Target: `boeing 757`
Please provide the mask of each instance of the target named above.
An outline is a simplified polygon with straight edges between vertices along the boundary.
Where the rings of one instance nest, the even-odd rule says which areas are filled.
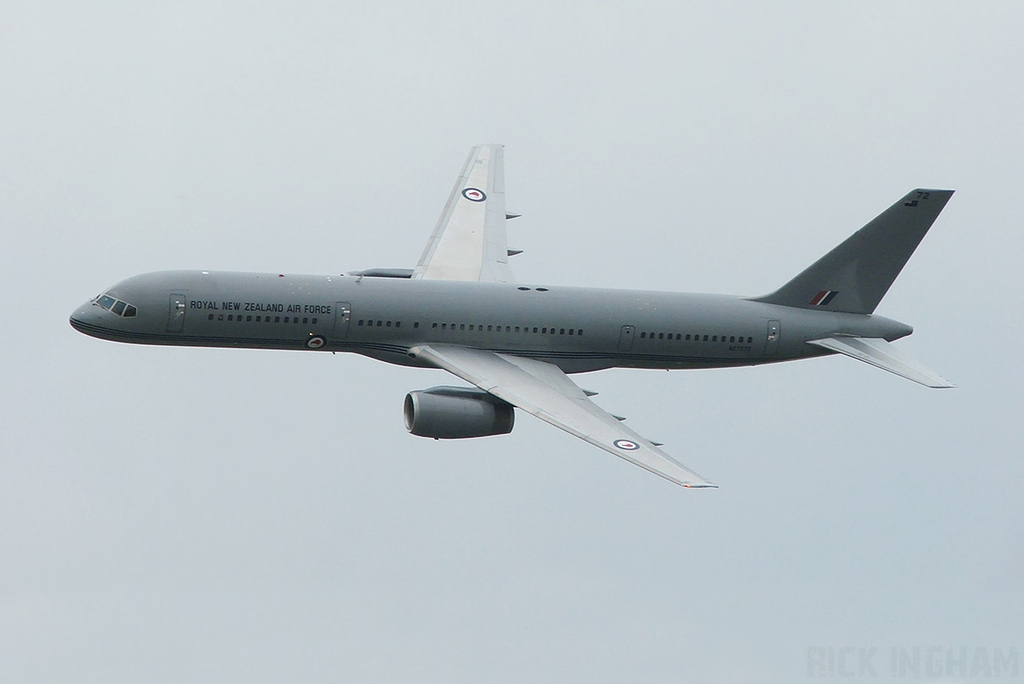
[[[609,368],[690,369],[757,365],[841,353],[929,387],[953,386],[890,343],[911,333],[913,327],[872,313],[953,193],[949,190],[916,189],[901,199],[779,289],[758,297],[565,287],[515,283],[510,267],[505,223],[516,215],[506,213],[502,145],[484,145],[473,148],[415,269],[374,269],[329,276],[205,271],[165,271],[134,276],[115,285],[78,308],[69,319],[75,329],[93,337],[136,344],[353,352],[393,364],[443,369],[471,386],[441,386],[407,393],[403,404],[406,429],[416,436],[450,439],[506,434],[512,430],[516,408],[679,485],[693,489],[715,486],[598,406],[569,375]]]

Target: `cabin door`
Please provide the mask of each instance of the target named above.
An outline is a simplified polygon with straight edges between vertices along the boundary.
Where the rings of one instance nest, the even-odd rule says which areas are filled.
[[[351,314],[351,308],[349,303],[345,302],[336,302],[335,307],[335,321],[333,333],[334,339],[339,340],[346,339],[350,322]]]
[[[767,331],[765,351],[765,356],[773,356],[777,353],[778,344],[781,332],[780,323],[778,320],[769,320],[767,326]]]
[[[183,326],[186,309],[186,297],[181,294],[171,294],[169,298],[169,307],[167,329],[170,332],[182,332]]]
[[[631,325],[624,325],[621,329],[619,341],[617,347],[619,351],[628,351],[631,349],[635,335],[635,327]]]

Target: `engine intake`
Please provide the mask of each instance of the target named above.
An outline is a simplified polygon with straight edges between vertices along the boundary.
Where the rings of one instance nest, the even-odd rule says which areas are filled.
[[[511,433],[514,423],[514,413],[513,406],[484,391],[470,388],[440,386],[425,390],[409,392],[405,398],[403,413],[407,430],[414,435],[439,439],[459,439]]]

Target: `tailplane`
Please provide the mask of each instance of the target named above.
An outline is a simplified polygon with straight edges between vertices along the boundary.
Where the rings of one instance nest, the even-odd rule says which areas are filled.
[[[917,189],[911,192],[778,290],[753,300],[794,307],[864,314],[873,312],[951,196],[952,190]]]
[[[810,344],[834,351],[877,367],[931,388],[952,388],[954,385],[897,348],[882,338],[869,338],[841,335],[837,335],[832,337],[809,341]]]

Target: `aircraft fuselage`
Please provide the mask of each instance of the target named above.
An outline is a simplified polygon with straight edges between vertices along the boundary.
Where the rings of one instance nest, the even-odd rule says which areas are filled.
[[[735,296],[421,279],[193,271],[167,271],[134,276],[77,309],[70,320],[80,332],[104,339],[141,344],[353,352],[394,364],[424,366],[408,350],[422,344],[452,344],[549,361],[570,374],[612,367],[675,369],[753,365],[829,354],[806,341],[838,334],[894,340],[912,333],[912,327],[881,316],[810,310],[753,301]]]

